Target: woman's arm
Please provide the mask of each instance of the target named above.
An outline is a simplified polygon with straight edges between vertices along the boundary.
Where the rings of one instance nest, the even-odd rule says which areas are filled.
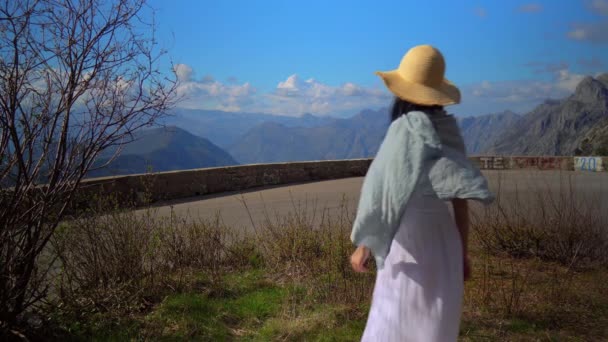
[[[452,204],[454,209],[454,213],[455,221],[461,237],[463,258],[464,274],[464,280],[468,280],[471,272],[470,267],[468,256],[468,248],[469,222],[469,210],[467,200],[457,198],[452,200]]]

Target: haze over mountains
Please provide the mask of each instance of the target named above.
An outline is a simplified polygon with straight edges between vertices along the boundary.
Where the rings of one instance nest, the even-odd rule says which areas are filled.
[[[321,117],[308,114],[299,117],[254,113],[240,113],[209,110],[195,110],[189,109],[177,108],[172,111],[170,116],[165,119],[163,123],[169,125],[176,126],[186,130],[193,134],[208,139],[222,148],[226,148],[238,142],[239,139],[250,130],[257,126],[268,122],[272,122],[280,124],[286,127],[314,127],[324,125],[334,120],[329,117]]]
[[[206,139],[192,134],[182,129],[170,126],[145,130],[136,135],[134,141],[125,145],[119,156],[110,163],[107,167],[89,172],[89,176],[93,177],[113,175],[122,175],[139,173],[168,171],[220,166],[236,165],[237,163],[228,153]],[[100,159],[101,163],[105,162],[113,155],[114,151],[107,151]]]
[[[161,171],[240,164],[359,158],[374,157],[389,124],[388,108],[374,110],[365,110],[349,118],[318,117],[309,114],[299,117],[246,113],[231,113],[214,111],[177,109],[164,123],[176,126],[142,132],[138,140],[128,145],[110,169],[97,171],[95,175],[118,174],[145,172],[150,165],[153,171]],[[525,115],[520,115],[510,111],[474,117],[459,118],[459,123],[469,154],[540,155],[608,154],[608,74],[602,74],[596,78],[588,77],[582,80],[571,96],[557,100],[547,100]]]
[[[255,127],[248,132],[236,143],[227,150],[238,161],[245,164],[250,163],[264,163],[288,161],[321,160],[361,158],[374,156],[383,138],[389,123],[387,109],[379,110],[366,110],[348,119],[334,119],[324,125],[313,127],[290,127],[274,122],[268,122]]]

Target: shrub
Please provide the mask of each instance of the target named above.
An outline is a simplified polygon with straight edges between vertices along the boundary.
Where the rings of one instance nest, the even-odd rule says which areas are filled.
[[[603,196],[602,192],[594,197],[583,197],[570,177],[566,179],[561,177],[562,184],[557,191],[552,191],[540,184],[528,184],[528,195],[524,195],[516,188],[514,194],[510,195],[501,192],[500,184],[496,203],[484,208],[476,207],[472,216],[472,233],[486,251],[493,253],[503,253],[517,258],[528,257],[536,257],[548,261],[555,261],[567,266],[578,267],[587,267],[601,265],[608,265],[608,222],[606,213],[602,211]]]

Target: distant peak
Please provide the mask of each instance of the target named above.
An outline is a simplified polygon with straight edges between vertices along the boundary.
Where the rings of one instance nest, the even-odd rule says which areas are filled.
[[[593,84],[595,80],[593,77],[589,76],[585,76],[579,83],[577,87],[578,88],[584,86]]]
[[[600,101],[608,97],[608,91],[605,86],[602,82],[590,76],[586,76],[577,86],[574,95],[577,100],[587,103],[591,102]]]

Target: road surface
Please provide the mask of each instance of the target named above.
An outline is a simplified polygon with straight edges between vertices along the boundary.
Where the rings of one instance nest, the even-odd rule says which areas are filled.
[[[296,212],[306,215],[318,223],[323,214],[336,218],[345,210],[349,213],[354,213],[357,205],[363,177],[340,179],[255,189],[242,192],[235,192],[195,197],[159,203],[153,208],[155,215],[176,217],[190,220],[203,219],[213,219],[218,214],[226,225],[240,229],[249,230],[256,225],[261,225],[269,218],[274,222]],[[608,173],[565,171],[510,170],[506,171],[484,171],[492,191],[498,194],[502,203],[513,203],[515,198],[531,202],[540,200],[551,201],[562,199],[569,201],[583,201],[592,205],[598,205],[604,213],[608,213]],[[479,210],[480,206],[474,206],[474,210]]]

